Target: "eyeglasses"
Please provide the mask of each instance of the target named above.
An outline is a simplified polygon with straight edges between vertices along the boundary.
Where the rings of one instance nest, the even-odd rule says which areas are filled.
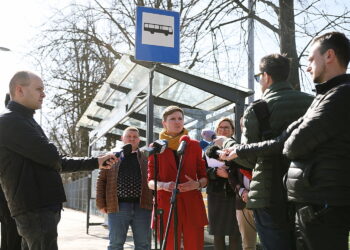
[[[263,75],[263,73],[257,73],[259,74],[255,74],[254,77],[255,81],[259,83],[261,78],[261,75]]]
[[[222,126],[218,127],[218,129],[227,130],[231,129],[231,127],[220,127]]]

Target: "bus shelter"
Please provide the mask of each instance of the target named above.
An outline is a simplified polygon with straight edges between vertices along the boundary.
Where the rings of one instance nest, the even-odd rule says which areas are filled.
[[[243,115],[245,104],[245,98],[253,94],[253,90],[206,76],[192,70],[174,66],[134,60],[133,56],[124,54],[117,63],[114,69],[100,89],[78,123],[78,127],[90,130],[89,137],[90,148],[101,138],[109,134],[120,136],[125,128],[132,126],[139,128],[142,144],[158,139],[158,135],[162,129],[161,114],[166,106],[175,105],[184,109],[185,117],[185,126],[190,132],[191,137],[198,139],[202,128],[213,128],[213,122],[224,116],[228,116],[235,121],[235,135],[239,140],[241,132],[239,119]],[[91,190],[91,177],[88,191],[87,234],[89,225],[95,224],[89,222]],[[151,104],[152,111],[151,116],[147,115]],[[149,102],[149,92],[152,97],[152,102]],[[150,91],[150,78],[152,82]]]

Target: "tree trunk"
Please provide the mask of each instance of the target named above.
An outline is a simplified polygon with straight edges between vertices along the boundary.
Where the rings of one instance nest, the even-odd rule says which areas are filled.
[[[297,52],[296,47],[295,30],[294,9],[294,0],[279,0],[279,7],[280,13],[279,18],[280,32],[279,37],[280,35],[280,50],[281,54],[285,53],[291,60],[291,65],[290,72],[288,80],[296,90],[300,90],[299,73],[299,64]]]

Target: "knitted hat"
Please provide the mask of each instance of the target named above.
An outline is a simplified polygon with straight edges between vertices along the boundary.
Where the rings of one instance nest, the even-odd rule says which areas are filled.
[[[212,142],[214,138],[215,140],[216,136],[216,135],[214,131],[209,129],[203,129],[201,133],[202,138],[206,141],[208,142]]]

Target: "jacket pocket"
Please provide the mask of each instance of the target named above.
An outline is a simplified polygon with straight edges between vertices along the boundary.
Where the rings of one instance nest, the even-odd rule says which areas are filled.
[[[305,187],[310,187],[312,186],[311,177],[314,164],[314,161],[308,160],[310,161],[292,161],[291,163],[291,167],[296,168],[302,171],[302,176],[301,174],[300,178],[302,182]]]

